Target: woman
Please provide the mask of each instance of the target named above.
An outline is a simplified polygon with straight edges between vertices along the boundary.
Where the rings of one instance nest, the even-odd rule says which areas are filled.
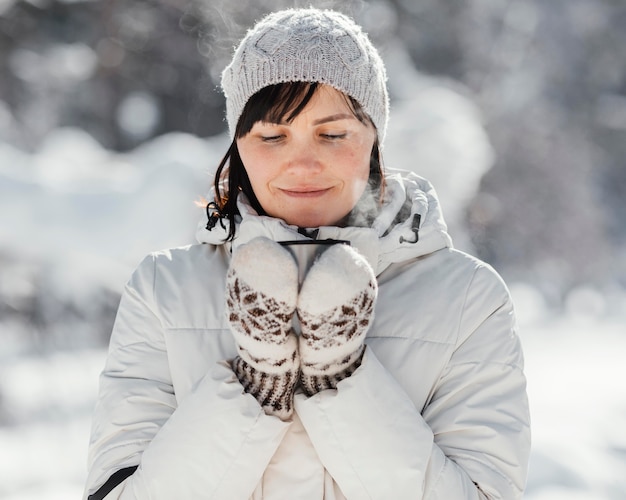
[[[152,254],[139,266],[126,287],[117,316],[93,422],[86,498],[349,499],[371,498],[520,499],[525,482],[529,449],[529,421],[521,348],[516,334],[513,307],[505,284],[489,266],[452,248],[433,188],[414,173],[382,171],[379,149],[385,134],[388,111],[385,69],[378,53],[357,25],[340,13],[310,9],[278,11],[259,22],[243,39],[222,79],[233,142],[216,174],[213,200],[197,233],[202,244]]]

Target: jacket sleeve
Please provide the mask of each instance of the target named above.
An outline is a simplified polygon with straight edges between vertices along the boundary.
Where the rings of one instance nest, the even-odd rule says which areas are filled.
[[[179,498],[249,498],[290,424],[265,414],[253,397],[245,393],[227,363],[218,363],[202,378],[190,394],[181,401],[177,401],[170,375],[163,329],[154,304],[155,262],[150,256],[139,266],[126,287],[122,297],[111,339],[108,358],[100,379],[100,390],[94,414],[89,451],[89,470],[84,498],[100,498],[107,491],[106,499],[136,499],[149,498],[153,500]],[[116,487],[115,480],[133,472]]]
[[[530,444],[529,416],[521,347],[515,331],[513,308],[505,285],[489,267],[478,266],[468,288],[455,348],[434,387],[430,389],[432,395],[423,411],[417,408],[400,385],[383,366],[368,346],[362,365],[352,376],[340,382],[336,391],[323,391],[308,399],[302,394],[297,395],[296,409],[322,461],[347,498],[395,499],[520,499],[525,485]],[[419,366],[415,366],[415,380],[407,383],[419,383]]]

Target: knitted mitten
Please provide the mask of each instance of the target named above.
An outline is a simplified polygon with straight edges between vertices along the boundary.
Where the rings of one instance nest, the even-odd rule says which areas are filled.
[[[302,330],[299,342],[301,365],[301,385],[306,394],[310,396],[325,389],[336,388],[338,382],[351,375],[360,365],[364,349],[363,341],[369,325],[373,318],[373,311],[377,293],[377,282],[373,271],[368,263],[358,252],[348,245],[336,244],[323,253],[310,269],[303,283],[298,300],[297,310]]]
[[[284,420],[291,416],[293,408],[293,393],[298,380],[299,362],[297,347],[297,338],[291,330],[291,323],[297,300],[298,272],[296,263],[289,252],[278,244],[266,238],[257,238],[243,245],[234,253],[227,276],[226,289],[226,312],[239,354],[230,364],[246,392],[254,396],[267,414],[275,415]]]

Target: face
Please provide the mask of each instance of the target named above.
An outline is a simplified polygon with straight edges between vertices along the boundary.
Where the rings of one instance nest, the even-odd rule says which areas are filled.
[[[301,113],[290,122],[278,123],[256,122],[249,133],[237,140],[237,146],[254,192],[260,204],[268,215],[283,219],[288,223],[302,227],[317,227],[327,225],[339,225],[356,204],[367,186],[370,167],[370,157],[376,135],[375,129],[370,123],[364,124],[354,116],[343,94],[333,88],[321,85]]]

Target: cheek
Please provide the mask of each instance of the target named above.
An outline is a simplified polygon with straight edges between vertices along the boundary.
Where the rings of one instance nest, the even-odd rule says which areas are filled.
[[[361,150],[350,152],[349,159],[345,164],[350,167],[344,169],[344,179],[350,191],[351,203],[356,203],[366,189],[369,178],[370,170],[370,155],[365,153]]]
[[[267,170],[264,166],[269,163],[261,151],[256,150],[255,148],[251,147],[244,143],[238,145],[240,157],[253,189],[256,190],[257,186],[264,184],[264,178]]]
[[[370,150],[366,150],[363,148],[359,148],[356,150],[351,152],[349,161],[345,163],[351,166],[349,175],[358,182],[363,181],[367,182],[369,178],[370,168],[370,159],[371,155]]]

